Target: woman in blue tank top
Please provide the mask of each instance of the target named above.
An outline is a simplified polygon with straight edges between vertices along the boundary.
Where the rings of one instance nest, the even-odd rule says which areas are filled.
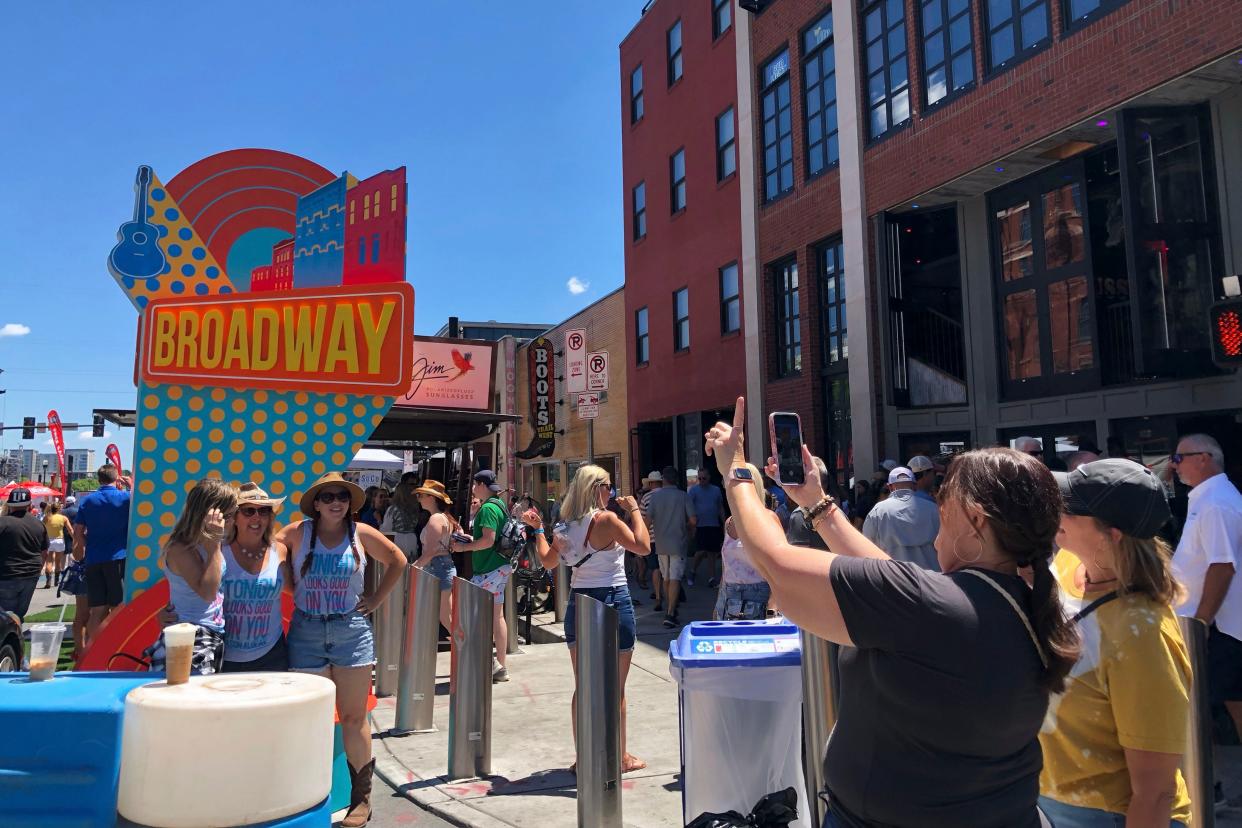
[[[291,582],[288,571],[288,549],[283,543],[273,540],[274,515],[286,498],[272,498],[254,482],[242,484],[238,497],[239,504],[228,542],[222,548],[226,566],[222,586],[226,632],[223,672],[285,671],[289,668],[288,649],[283,629],[282,596]]]
[[[356,522],[355,513],[363,506],[364,490],[335,472],[323,475],[303,493],[298,506],[308,519],[282,528],[277,540],[288,547],[296,610],[288,634],[290,669],[328,676],[336,685],[336,701],[351,778],[351,806],[341,825],[345,828],[360,828],[369,820],[371,787],[374,764],[367,714],[367,705],[375,656],[372,632],[366,617],[384,601],[403,576],[408,561],[402,551],[374,527]],[[373,594],[364,592],[364,574],[369,558],[385,566],[384,575]]]
[[[219,672],[223,661],[225,625],[221,584],[225,571],[225,562],[221,547],[229,524],[237,509],[237,490],[217,478],[203,478],[189,493],[185,506],[161,552],[159,564],[165,573],[169,587],[169,601],[177,623],[191,623],[197,626],[191,672],[203,675]],[[145,654],[150,658],[152,671],[163,671],[165,664],[163,634]]]

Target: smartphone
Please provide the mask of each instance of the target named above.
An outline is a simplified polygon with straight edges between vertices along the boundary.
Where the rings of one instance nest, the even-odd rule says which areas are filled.
[[[769,415],[769,429],[772,455],[777,461],[777,482],[781,484],[802,485],[805,481],[805,477],[802,456],[802,433],[799,415],[791,412],[774,412]]]

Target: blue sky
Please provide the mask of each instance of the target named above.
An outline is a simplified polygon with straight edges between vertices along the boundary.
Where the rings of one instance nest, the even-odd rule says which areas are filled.
[[[6,10],[6,36],[0,66],[7,87],[0,99],[0,155],[8,165],[0,197],[0,389],[0,413],[9,425],[56,407],[63,421],[88,423],[93,407],[132,408],[136,313],[107,272],[105,260],[132,208],[133,173],[140,162],[150,164],[165,180],[201,157],[236,147],[255,146],[292,151],[333,170],[363,175],[406,164],[409,184],[408,277],[416,289],[416,330],[432,334],[452,314],[470,319],[557,322],[623,283],[617,45],[639,19],[640,0],[519,4],[479,0],[395,2],[251,2],[200,4],[19,4]],[[111,429],[110,440],[89,440],[89,430],[67,437],[69,446],[95,446],[100,463],[106,442],[117,442],[127,462],[132,455],[132,431]],[[21,433],[8,431],[2,445],[16,448]],[[30,447],[49,451],[41,435]]]

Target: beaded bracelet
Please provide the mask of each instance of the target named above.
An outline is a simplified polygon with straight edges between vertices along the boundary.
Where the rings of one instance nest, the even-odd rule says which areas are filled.
[[[817,520],[826,514],[830,513],[832,507],[836,507],[836,503],[833,497],[829,495],[825,495],[822,499],[807,511],[807,523],[813,527]]]

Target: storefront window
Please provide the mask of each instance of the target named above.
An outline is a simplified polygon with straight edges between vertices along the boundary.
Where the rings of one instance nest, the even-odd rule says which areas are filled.
[[[1041,373],[1038,316],[1035,290],[1026,290],[1011,294],[1004,299],[1004,323],[1007,353],[1008,377],[1012,380],[1021,380],[1039,377]]]
[[[1045,256],[1045,267],[1050,270],[1083,260],[1085,245],[1081,187],[1077,182],[1059,187],[1042,195]]]
[[[996,220],[999,227],[1002,262],[1002,274],[1005,281],[1014,281],[1031,275],[1033,254],[1029,203],[1024,202],[996,212]]]
[[[1087,296],[1088,283],[1086,277],[1076,277],[1051,284],[1048,289],[1050,326],[1053,373],[1064,373],[1082,370],[1092,367],[1094,356]]]

